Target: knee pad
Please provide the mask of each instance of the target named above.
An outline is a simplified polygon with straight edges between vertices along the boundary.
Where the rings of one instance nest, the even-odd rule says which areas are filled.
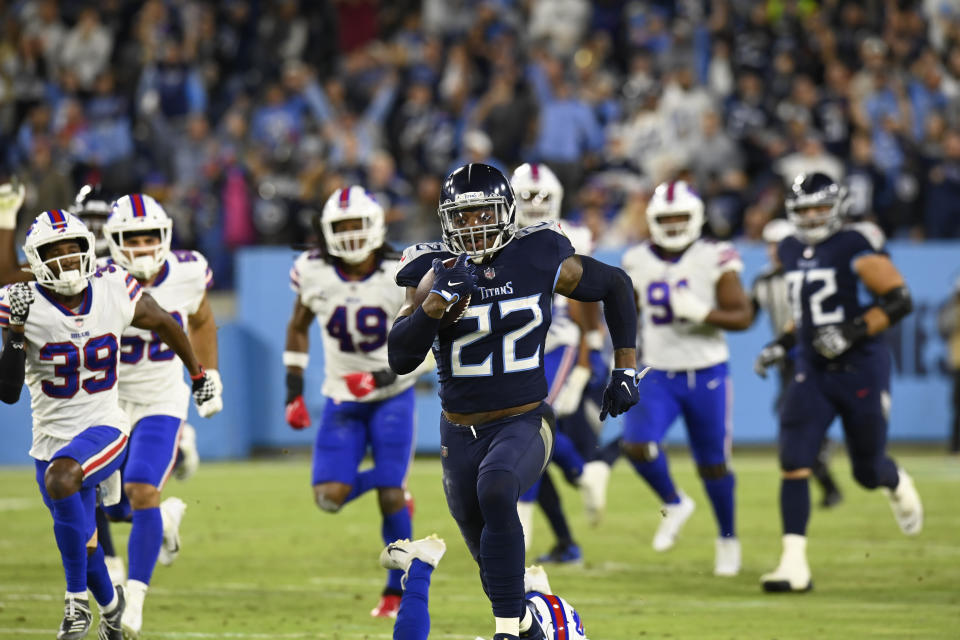
[[[660,450],[658,444],[654,442],[631,443],[621,442],[621,449],[626,456],[630,459],[637,462],[647,463],[655,461],[660,456]]]
[[[729,470],[725,461],[716,464],[708,465],[702,465],[698,466],[698,470],[700,477],[704,480],[719,479],[729,474]]]
[[[340,509],[342,505],[337,503],[323,495],[318,495],[315,500],[318,507],[323,511],[330,513],[337,513]]]

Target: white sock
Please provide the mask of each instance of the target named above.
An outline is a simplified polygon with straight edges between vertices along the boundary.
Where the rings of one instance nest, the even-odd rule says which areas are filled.
[[[65,594],[65,599],[88,600],[87,593],[86,591],[82,592],[71,592],[67,591]]]
[[[519,632],[524,632],[528,631],[531,627],[533,622],[533,618],[531,614],[529,609],[525,604],[524,609],[524,614],[520,620],[519,627]]]
[[[102,614],[108,614],[114,611],[117,607],[119,603],[119,599],[115,588],[114,587],[113,597],[111,601],[106,605],[101,605],[100,608]]]
[[[496,634],[506,634],[515,636],[519,636],[520,630],[519,631],[520,621],[519,617],[505,618],[496,617],[495,622]]]

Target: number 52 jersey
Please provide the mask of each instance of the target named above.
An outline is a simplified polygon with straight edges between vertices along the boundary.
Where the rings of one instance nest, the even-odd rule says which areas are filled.
[[[55,300],[49,291],[35,282],[28,283],[36,292],[25,327],[26,345],[26,381],[31,397],[34,444],[29,454],[36,459],[46,459],[54,452],[45,450],[46,436],[69,441],[90,426],[111,425],[126,434],[130,429],[129,420],[118,404],[118,357],[120,336],[132,321],[142,291],[136,280],[121,267],[112,266],[100,270],[90,279],[78,309],[69,309]],[[0,290],[0,310],[9,307],[7,288]],[[10,319],[0,313],[0,326],[7,328]]]

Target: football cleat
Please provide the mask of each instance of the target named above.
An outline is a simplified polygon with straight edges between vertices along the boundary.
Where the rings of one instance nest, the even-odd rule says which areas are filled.
[[[381,598],[376,607],[371,610],[370,615],[374,617],[396,618],[400,607],[401,596],[393,594],[384,594]]]
[[[741,566],[741,547],[738,539],[731,537],[721,537],[716,539],[715,562],[714,575],[726,577],[735,576],[739,573]]]
[[[397,569],[408,572],[413,559],[419,559],[435,568],[446,551],[445,542],[434,533],[424,538],[413,541],[406,539],[397,540],[386,546],[380,554],[380,565],[387,569]]]
[[[166,499],[161,503],[160,507],[163,524],[163,538],[158,561],[165,566],[170,566],[178,556],[180,549],[180,543],[179,528],[187,506],[182,500],[176,497],[171,497]]]
[[[651,545],[655,551],[662,552],[668,550],[673,547],[683,526],[695,510],[695,502],[688,496],[682,492],[678,491],[680,502],[676,504],[667,504],[663,506],[661,511],[663,518],[656,532]]]
[[[147,585],[139,581],[131,580],[126,584],[126,606],[121,619],[121,625],[124,636],[124,640],[138,640],[142,626],[143,618],[143,609],[145,597],[147,590]]]
[[[795,534],[784,534],[783,539],[783,550],[778,567],[772,572],[761,576],[761,582],[765,592],[806,592],[813,588],[810,569],[806,557],[806,537]]]
[[[104,560],[112,583],[115,585],[123,585],[126,581],[126,571],[123,558],[118,556],[105,556]]]
[[[611,471],[611,466],[601,459],[585,463],[579,482],[579,486],[582,496],[588,523],[592,526],[597,526],[601,521],[605,511],[607,496],[607,489]]]
[[[536,560],[539,563],[572,564],[582,564],[583,560],[582,552],[578,545],[571,543],[564,544],[558,543],[547,553],[539,556]]]
[[[125,599],[123,587],[117,584],[115,588],[118,600],[117,605],[111,613],[104,613],[101,609],[98,630],[98,640],[124,640],[124,635],[121,626],[121,619],[125,610]]]
[[[174,470],[174,474],[178,480],[185,481],[191,477],[196,473],[199,463],[199,457],[197,446],[196,432],[194,427],[188,423],[184,423],[182,428],[178,445],[179,456]]]
[[[923,509],[920,497],[911,478],[903,468],[898,468],[899,480],[896,490],[884,489],[889,499],[892,510],[899,526],[905,535],[916,535],[921,532],[923,524]]]
[[[533,591],[549,595],[553,593],[549,583],[547,575],[544,569],[538,565],[533,565],[525,569],[524,580],[524,592],[529,593]]]
[[[92,615],[88,600],[68,597],[65,601],[64,616],[57,634],[57,640],[79,640],[87,635],[92,622]]]

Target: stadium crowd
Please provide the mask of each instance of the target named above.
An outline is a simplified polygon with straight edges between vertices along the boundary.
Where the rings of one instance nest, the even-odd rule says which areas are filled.
[[[197,247],[209,257],[222,286],[230,284],[230,250],[243,245],[299,243],[311,234],[309,219],[336,187],[364,183],[388,211],[388,239],[400,243],[435,236],[439,182],[454,166],[481,160],[507,170],[525,161],[543,161],[555,170],[566,190],[564,215],[590,225],[600,246],[624,246],[646,235],[644,208],[654,185],[673,176],[687,178],[705,198],[710,235],[758,239],[765,222],[781,213],[785,182],[801,171],[822,171],[848,184],[850,213],[875,219],[890,237],[949,238],[960,234],[960,1],[824,0],[714,1],[460,0],[196,1],[100,2],[24,0],[0,8],[0,177],[16,176],[29,186],[25,214],[69,205],[79,185],[95,182],[118,194],[141,190],[158,198],[175,219],[179,246]]]

